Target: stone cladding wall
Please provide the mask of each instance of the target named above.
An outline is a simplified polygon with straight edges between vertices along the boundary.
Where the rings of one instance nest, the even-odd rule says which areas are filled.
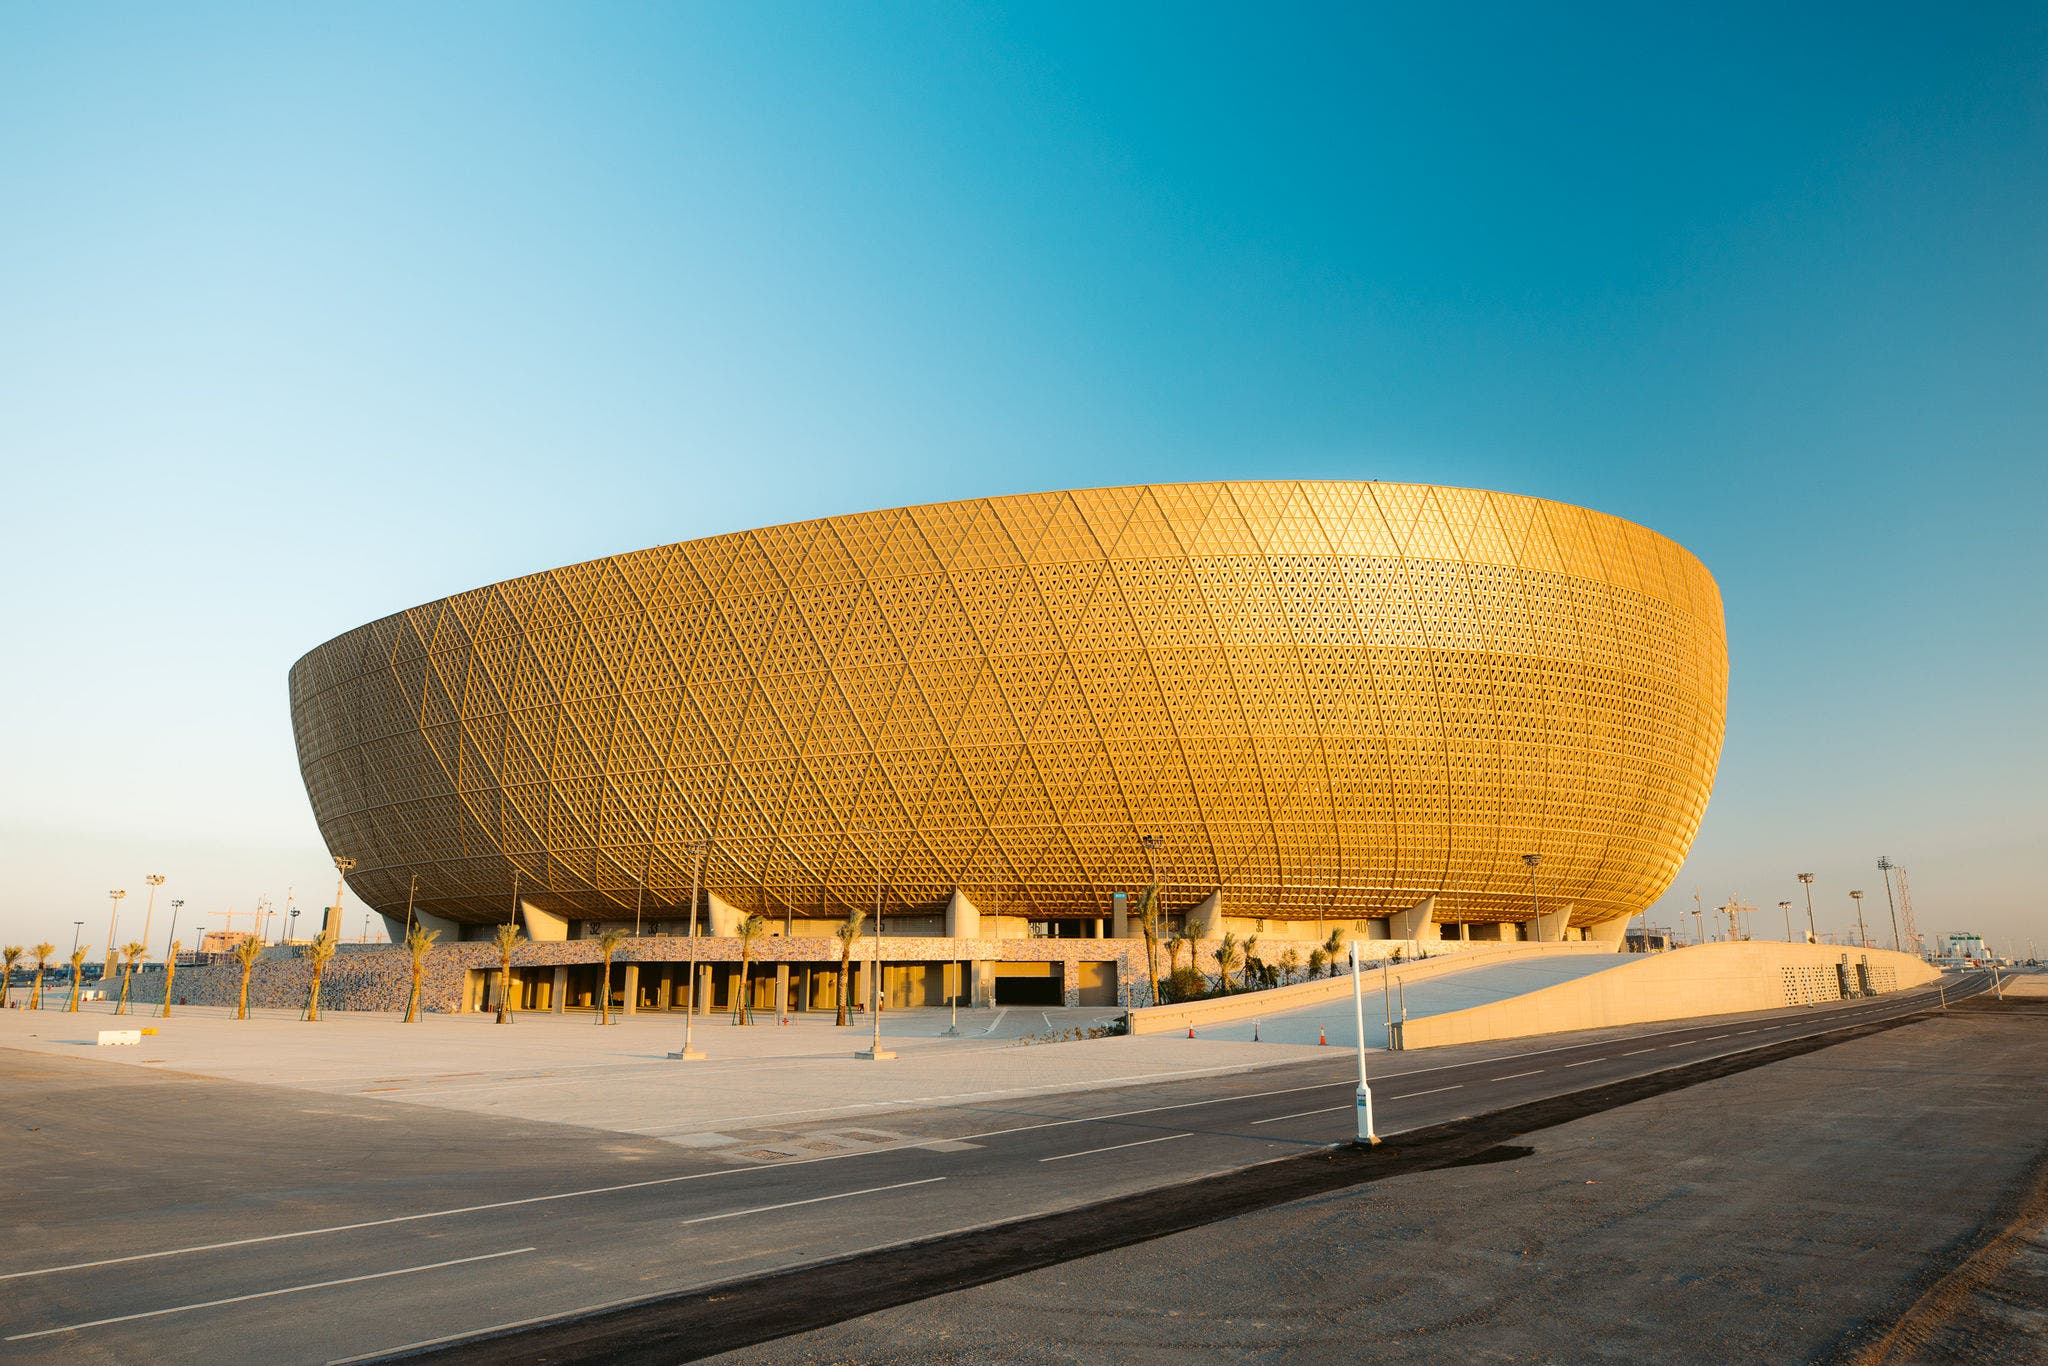
[[[1077,978],[1074,964],[1114,962],[1123,999],[1134,1006],[1151,1004],[1143,940],[1024,938],[1006,940],[884,936],[881,942],[883,962],[1059,962],[1070,986]],[[325,967],[322,984],[322,1010],[402,1011],[409,987],[409,956],[398,948],[344,950]],[[421,990],[426,1009],[450,1013],[460,1008],[470,969],[495,969],[499,960],[493,944],[471,941],[436,946],[428,955]],[[251,1007],[302,1009],[310,988],[311,964],[288,951],[272,950],[259,959],[249,982]],[[239,992],[240,966],[231,962],[179,968],[173,993],[187,1004],[234,1007]],[[548,967],[601,962],[603,956],[595,939],[547,942],[522,941],[514,955],[515,968]],[[835,937],[773,937],[755,944],[754,962],[838,962],[841,944]],[[691,954],[685,937],[648,937],[625,942],[614,955],[614,963],[684,963]],[[702,936],[696,942],[700,963],[738,962],[742,954],[737,938]],[[162,999],[164,973],[137,974],[131,986],[130,1003],[159,1004]],[[1296,948],[1304,968],[1313,943],[1260,936],[1260,958],[1273,963],[1289,944]],[[1397,950],[1411,955],[1418,947],[1407,941],[1359,941],[1374,961]],[[1194,946],[1193,963],[1212,980],[1216,972],[1216,943],[1204,940]],[[855,945],[855,962],[871,960],[875,941],[865,937]],[[1163,942],[1158,960],[1162,980],[1171,972]],[[1458,944],[1427,945],[1431,952],[1457,951]],[[1191,960],[1185,947],[1179,957],[1183,965]]]

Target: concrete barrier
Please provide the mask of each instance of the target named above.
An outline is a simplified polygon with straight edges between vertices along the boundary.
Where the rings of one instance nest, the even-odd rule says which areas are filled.
[[[137,1029],[98,1031],[97,1046],[140,1045],[143,1031]]]
[[[1130,1034],[1173,1032],[1276,1014],[1351,996],[1348,958],[1336,975],[1278,988],[1242,992],[1197,1001],[1131,1009],[1128,1013]],[[1521,942],[1470,947],[1449,941],[1428,945],[1430,958],[1405,958],[1388,970],[1394,982],[1409,982],[1489,964],[1562,954],[1617,954],[1614,944],[1575,941],[1559,943]],[[1369,988],[1376,991],[1382,970],[1377,957],[1364,966],[1371,979]],[[1360,941],[1362,950],[1369,951],[1388,945],[1390,941]]]
[[[1779,1008],[1862,995],[1864,959],[1871,994],[1882,994],[1935,981],[1940,972],[1915,956],[1883,950],[1856,951],[1824,945],[1752,941],[1701,945],[1655,955],[1623,959],[1614,969],[1488,1004],[1432,1016],[1410,1018],[1401,1034],[1404,1048],[1419,1048]]]

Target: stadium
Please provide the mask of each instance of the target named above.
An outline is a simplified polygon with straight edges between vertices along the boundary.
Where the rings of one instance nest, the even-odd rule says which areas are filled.
[[[349,886],[397,927],[409,916],[472,939],[516,914],[541,938],[583,938],[600,925],[676,931],[696,886],[717,927],[757,912],[788,936],[821,934],[851,908],[880,909],[891,934],[1089,938],[1128,934],[1136,896],[1156,883],[1168,923],[1201,934],[1232,920],[1303,938],[1335,920],[1376,938],[1608,937],[1669,887],[1705,812],[1723,735],[1728,663],[1719,593],[1705,566],[1673,541],[1614,516],[1529,497],[1404,483],[1264,481],[1145,486],[992,497],[823,518],[639,550],[466,591],[368,623],[308,652],[289,676],[294,735],[312,808],[330,851],[354,859]]]

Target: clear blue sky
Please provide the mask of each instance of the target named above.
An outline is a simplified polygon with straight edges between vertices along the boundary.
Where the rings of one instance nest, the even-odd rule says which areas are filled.
[[[1733,673],[1727,749],[1703,834],[1660,916],[1739,893],[1768,909],[1816,870],[1823,928],[1839,929],[1881,851],[1909,867],[1922,926],[2043,940],[2048,454],[2048,12],[2037,5],[1474,7],[800,5],[32,5],[0,5],[0,433],[9,649],[0,679],[0,937],[105,940],[106,892],[162,870],[192,912],[331,890],[290,744],[285,671],[303,650],[354,624],[450,591],[614,551],[793,518],[992,492],[1158,480],[1302,476],[1423,480],[1531,493],[1619,513],[1675,537],[1708,562],[1726,595]]]

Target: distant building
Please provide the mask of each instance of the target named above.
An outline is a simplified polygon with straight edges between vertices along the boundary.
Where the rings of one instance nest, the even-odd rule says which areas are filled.
[[[254,937],[250,932],[234,930],[208,931],[203,935],[199,951],[204,954],[222,954],[231,952],[239,944]]]
[[[1953,932],[1946,936],[1945,956],[1953,958],[1982,959],[1988,957],[1988,952],[1980,935],[1970,932]]]

